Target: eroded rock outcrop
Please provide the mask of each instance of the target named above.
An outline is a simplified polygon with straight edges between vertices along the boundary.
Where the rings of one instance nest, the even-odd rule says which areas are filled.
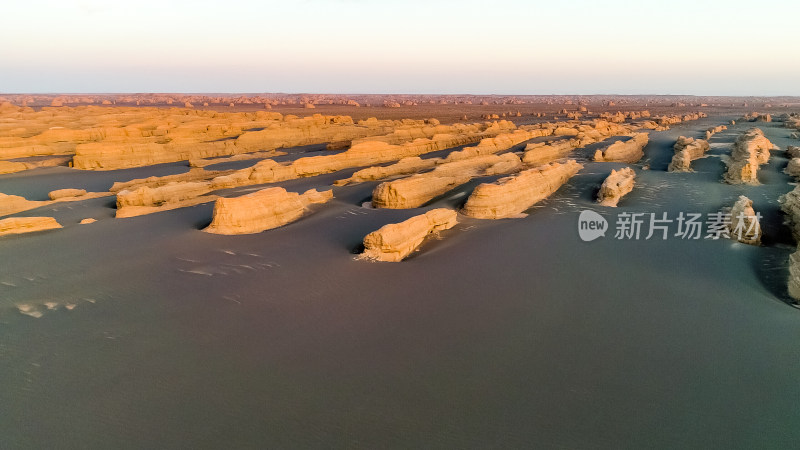
[[[373,192],[372,203],[374,207],[379,208],[399,209],[416,208],[479,175],[491,175],[505,173],[520,169],[522,165],[520,158],[512,153],[507,153],[502,155],[490,155],[480,156],[439,165],[432,171],[392,181],[382,183],[375,188]]]
[[[800,186],[796,186],[793,190],[780,197],[779,201],[783,212],[788,216],[792,231],[795,241],[800,242]],[[800,300],[800,246],[797,251],[790,255],[789,260],[788,292],[790,296],[796,300]]]
[[[713,135],[722,131],[727,130],[727,126],[724,125],[720,125],[716,127],[712,127],[706,130],[705,134],[705,138],[706,140],[710,139]]]
[[[286,152],[271,150],[270,151],[246,153],[239,154],[228,157],[201,159],[193,159],[189,160],[190,167],[197,168],[205,167],[211,165],[237,161],[271,158],[277,156],[281,156],[286,154]]]
[[[610,175],[603,182],[598,193],[598,201],[600,205],[605,206],[616,207],[621,198],[632,191],[635,183],[635,171],[631,168],[627,167],[619,170],[612,170]]]
[[[56,200],[66,198],[84,196],[87,194],[87,191],[83,189],[78,189],[66,188],[52,191],[47,194],[51,200]]]
[[[691,171],[691,162],[696,159],[701,158],[710,148],[709,144],[706,140],[696,139],[680,136],[674,146],[675,153],[671,162],[668,167],[668,172],[686,172]]]
[[[375,166],[360,170],[356,172],[349,178],[335,181],[334,185],[340,186],[350,184],[383,179],[395,176],[411,174],[424,170],[432,168],[438,164],[442,163],[444,160],[440,158],[435,158],[423,159],[417,156],[400,159],[397,163],[384,166]]]
[[[498,219],[518,216],[539,201],[548,197],[558,189],[580,170],[584,167],[573,159],[563,163],[554,163],[523,171],[513,176],[501,179],[494,183],[485,183],[478,186],[469,197],[462,211],[466,215],[471,217],[489,219]]]
[[[204,196],[212,190],[210,182],[172,182],[162,186],[154,187],[140,186],[130,190],[122,190],[116,194],[117,205],[116,218],[124,218],[200,204],[214,200],[216,197]]]
[[[62,226],[52,217],[14,217],[0,220],[0,236],[27,233],[62,228]]]
[[[793,177],[800,178],[800,157],[793,157],[789,162],[783,172]]]
[[[577,141],[573,140],[564,140],[548,144],[542,143],[528,144],[525,149],[522,160],[525,165],[530,166],[536,166],[543,165],[568,156],[579,145]]]
[[[395,262],[401,261],[420,246],[427,237],[440,231],[449,229],[457,224],[457,213],[453,210],[441,208],[432,210],[399,223],[386,225],[366,236],[363,241],[365,249],[360,258],[382,261]]]
[[[594,160],[600,162],[616,162],[633,163],[637,162],[642,158],[644,154],[643,150],[649,141],[649,133],[637,133],[630,139],[626,141],[617,141],[603,150],[597,150],[594,156]]]
[[[767,163],[770,157],[770,152],[775,146],[764,136],[763,131],[757,128],[752,128],[739,136],[735,142],[732,150],[730,158],[727,162],[728,166],[727,171],[724,177],[727,182],[733,184],[745,183],[748,184],[758,184],[757,173],[760,165]]]
[[[46,201],[36,201],[28,200],[21,196],[9,195],[0,193],[0,216],[3,216],[29,210],[46,205],[50,203]]]
[[[729,234],[731,238],[750,245],[759,245],[761,240],[762,233],[759,221],[759,217],[753,209],[752,202],[747,196],[740,196],[734,204],[730,211],[730,215]]]
[[[325,203],[333,198],[332,190],[319,192],[313,189],[301,194],[287,191],[280,187],[272,187],[239,197],[231,198],[219,198],[215,203],[212,222],[204,231],[209,233],[229,235],[248,234],[257,233],[285,225],[298,219],[306,213],[310,204],[315,203]]]

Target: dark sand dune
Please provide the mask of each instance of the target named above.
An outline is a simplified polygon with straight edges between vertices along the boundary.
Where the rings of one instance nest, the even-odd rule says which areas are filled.
[[[591,163],[553,196],[530,210],[527,218],[492,221],[459,217],[460,223],[401,264],[355,261],[354,253],[367,233],[436,207],[459,207],[477,184],[497,177],[478,178],[415,210],[382,210],[362,207],[377,182],[334,188],[335,199],[295,223],[259,234],[223,237],[198,231],[211,220],[212,203],[130,219],[113,219],[113,197],[44,207],[32,212],[55,217],[65,229],[0,239],[0,447],[195,448],[374,448],[793,448],[799,440],[800,312],[786,302],[786,260],[795,247],[776,200],[790,189],[785,157],[777,153],[761,170],[759,186],[724,185],[722,160],[735,136],[753,125],[742,123],[712,137],[709,155],[693,162],[694,173],[666,173],[674,142],[680,134],[699,138],[707,127],[728,121],[717,116],[654,133],[636,170],[636,186],[615,209],[596,206],[596,189],[617,163]],[[744,193],[763,216],[764,246],[754,247],[727,240],[615,240],[613,229],[602,239],[582,243],[576,230],[579,211],[592,208],[613,223],[618,212],[667,213],[718,211]],[[58,187],[108,188],[112,181],[189,170],[182,163],[151,168],[89,173],[53,168],[0,177],[0,191],[37,198]],[[291,191],[325,187],[355,171],[347,171],[277,183]],[[788,131],[775,124],[758,124],[781,149],[788,145]],[[235,196],[257,189],[259,185],[220,192]],[[95,224],[77,225],[85,216],[99,219]]]

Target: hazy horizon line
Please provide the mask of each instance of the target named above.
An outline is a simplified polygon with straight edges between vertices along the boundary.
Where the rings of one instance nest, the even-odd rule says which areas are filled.
[[[434,96],[447,97],[470,96],[502,97],[515,96],[568,96],[591,97],[609,96],[620,97],[709,97],[728,98],[732,97],[747,98],[796,98],[800,99],[800,95],[787,94],[757,95],[727,94],[729,95],[709,94],[654,93],[633,94],[629,93],[596,93],[590,94],[568,93],[549,93],[545,94],[523,93],[447,93],[413,92],[380,93],[356,92],[265,92],[255,92],[215,91],[197,92],[165,91],[120,91],[116,92],[0,92],[0,95],[166,95],[170,94],[187,95],[326,95],[349,96],[399,96],[403,95],[414,96]]]

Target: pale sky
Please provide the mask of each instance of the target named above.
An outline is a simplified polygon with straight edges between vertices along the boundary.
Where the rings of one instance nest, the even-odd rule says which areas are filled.
[[[488,94],[685,94],[708,95],[800,95],[800,58],[797,51],[800,1],[679,0],[657,1],[592,0],[562,1],[462,1],[412,0],[385,2],[363,0],[203,1],[138,0],[134,1],[7,0],[0,9],[0,93],[181,92],[257,93],[262,92]]]

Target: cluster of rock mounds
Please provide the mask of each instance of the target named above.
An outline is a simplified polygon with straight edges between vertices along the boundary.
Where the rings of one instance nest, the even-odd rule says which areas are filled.
[[[550,163],[567,156],[576,148],[600,141],[612,135],[632,132],[630,127],[603,121],[595,121],[581,124],[543,124],[533,127],[529,127],[482,141],[479,145],[451,153],[447,158],[432,161],[424,160],[403,161],[392,166],[366,169],[341,183],[363,180],[409,172],[416,168],[433,167],[433,170],[397,180],[385,182],[377,186],[373,192],[372,201],[374,207],[400,209],[417,207],[475,177],[513,173],[526,167],[534,167]],[[542,142],[528,144],[523,151],[522,160],[514,154],[496,154],[526,140],[546,136],[557,136],[563,140],[546,143]]]
[[[215,178],[211,181],[215,189],[219,189],[257,184],[269,183],[329,173],[349,168],[367,166],[395,161],[407,157],[416,156],[461,145],[478,142],[483,138],[496,136],[504,131],[514,129],[514,125],[509,122],[502,121],[492,123],[465,125],[454,125],[460,132],[456,134],[436,134],[429,138],[419,138],[396,145],[381,141],[362,141],[352,146],[347,150],[338,154],[304,157],[290,162],[282,163],[271,160],[264,160],[251,167],[237,171],[232,174]]]
[[[757,172],[760,166],[767,163],[770,157],[770,153],[775,147],[766,137],[761,129],[755,128],[751,128],[737,138],[733,146],[730,158],[727,162],[728,167],[724,177],[727,182],[733,184],[758,184]]]

